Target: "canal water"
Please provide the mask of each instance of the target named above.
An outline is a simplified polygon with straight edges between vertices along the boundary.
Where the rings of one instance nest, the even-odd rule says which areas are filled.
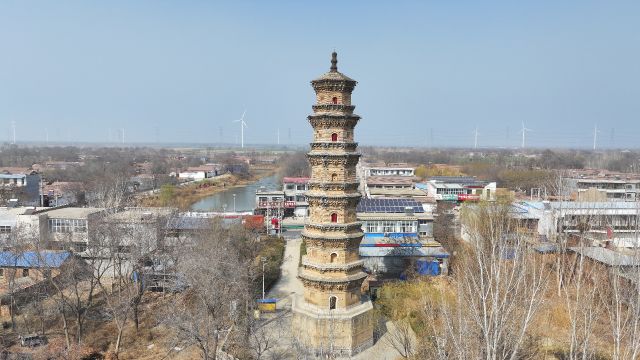
[[[235,196],[235,211],[253,211],[255,205],[255,196],[256,192],[260,187],[264,187],[268,190],[279,190],[283,187],[279,175],[271,175],[273,176],[264,177],[256,182],[241,187],[237,187],[217,193],[202,199],[192,205],[190,210],[203,212],[212,211],[234,211],[234,194]]]

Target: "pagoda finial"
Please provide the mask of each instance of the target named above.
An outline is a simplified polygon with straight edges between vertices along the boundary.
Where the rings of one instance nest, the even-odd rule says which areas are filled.
[[[330,71],[333,72],[337,72],[337,54],[335,51],[332,53],[331,66]]]

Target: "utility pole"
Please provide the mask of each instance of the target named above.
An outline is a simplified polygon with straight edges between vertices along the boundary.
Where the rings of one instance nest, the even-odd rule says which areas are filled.
[[[233,194],[233,204],[234,214],[236,211],[236,194]]]
[[[13,138],[13,140],[12,144],[16,145],[16,122],[14,121],[12,121]]]
[[[277,145],[280,145],[280,131],[278,127],[277,132]]]
[[[593,144],[593,150],[596,150],[597,142],[597,135],[599,131],[596,124],[594,127]]]
[[[122,128],[121,133],[122,140],[122,144],[126,143],[125,142],[125,128]]]
[[[266,258],[264,257],[262,257],[262,298],[264,301],[265,297],[265,272]]]

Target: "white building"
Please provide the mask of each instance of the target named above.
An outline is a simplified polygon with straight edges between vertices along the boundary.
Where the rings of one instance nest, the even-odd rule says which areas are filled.
[[[428,196],[438,201],[456,201],[479,200],[486,200],[493,201],[496,197],[496,190],[497,186],[496,182],[481,181],[474,177],[454,176],[440,176],[438,177],[433,177],[424,184],[417,185],[417,187],[426,190]]]
[[[364,166],[363,170],[366,177],[373,176],[404,176],[411,177],[415,176],[415,167],[384,166]]]
[[[203,180],[207,178],[212,178],[219,175],[219,169],[218,165],[212,164],[201,165],[203,166],[194,167],[190,167],[185,170],[178,173],[178,178],[188,180]]]

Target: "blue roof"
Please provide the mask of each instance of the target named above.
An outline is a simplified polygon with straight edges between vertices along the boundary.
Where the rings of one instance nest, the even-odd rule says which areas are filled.
[[[68,252],[52,251],[39,251],[41,252],[30,251],[19,253],[5,251],[0,253],[0,267],[40,268],[59,268],[72,254]]]

